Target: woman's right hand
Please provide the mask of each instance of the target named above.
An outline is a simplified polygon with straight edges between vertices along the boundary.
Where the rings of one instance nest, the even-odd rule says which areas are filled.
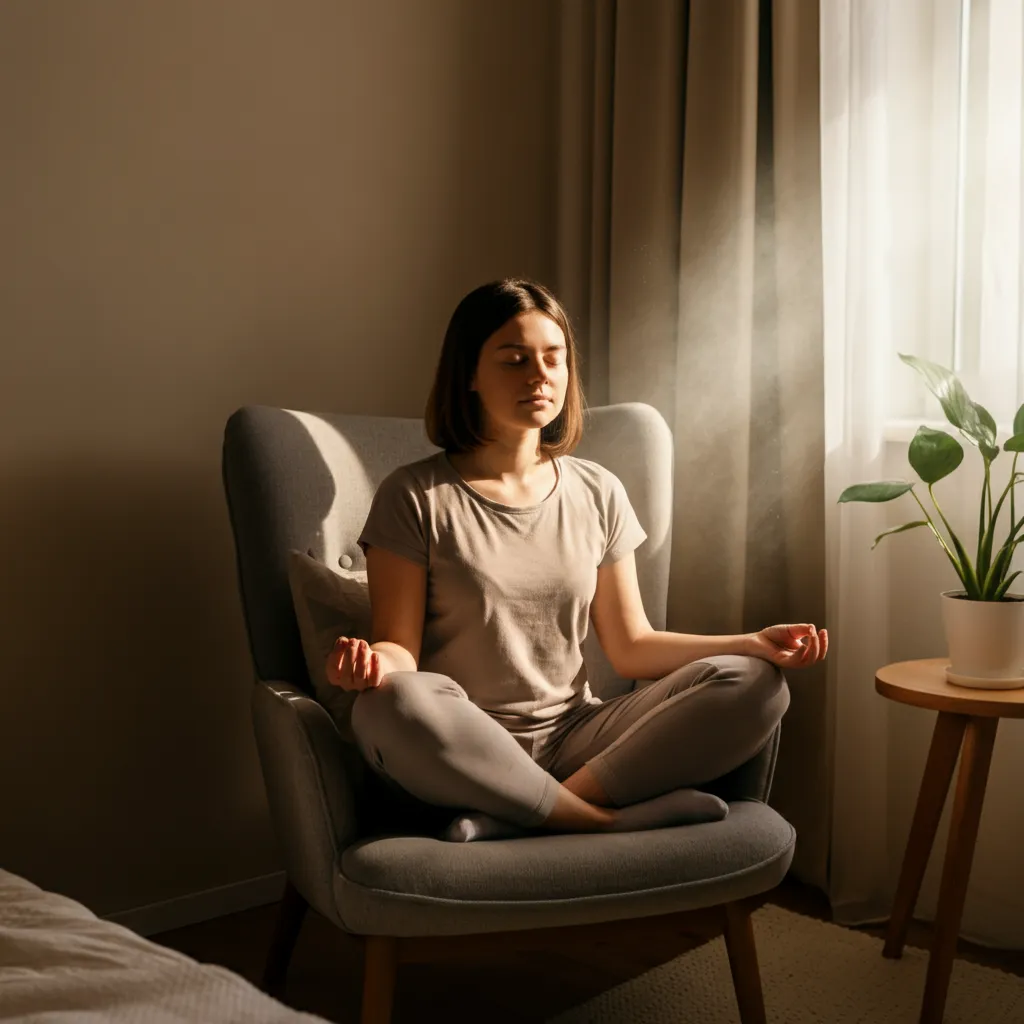
[[[331,685],[349,691],[359,691],[380,686],[381,668],[379,654],[371,650],[365,640],[343,637],[338,638],[327,660],[327,678]]]

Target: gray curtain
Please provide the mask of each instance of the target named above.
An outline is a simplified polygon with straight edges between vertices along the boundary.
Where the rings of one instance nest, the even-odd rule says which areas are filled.
[[[646,401],[662,412],[675,438],[675,500],[668,628],[685,632],[733,634],[777,622],[811,621],[824,626],[824,444],[818,84],[818,5],[800,0],[562,0],[557,289],[580,328],[588,402]],[[824,670],[818,667],[791,675],[792,705],[786,719],[772,803],[795,825],[799,834],[794,874],[823,887],[828,857],[830,733]]]

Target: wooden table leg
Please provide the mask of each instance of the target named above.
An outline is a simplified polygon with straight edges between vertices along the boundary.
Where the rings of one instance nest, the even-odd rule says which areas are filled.
[[[899,879],[883,951],[884,957],[899,958],[903,950],[910,921],[919,893],[969,716],[940,711],[936,721]]]
[[[920,1019],[921,1024],[941,1024],[957,941],[999,718],[971,716],[967,723],[951,819],[947,849],[940,888],[933,940]]]

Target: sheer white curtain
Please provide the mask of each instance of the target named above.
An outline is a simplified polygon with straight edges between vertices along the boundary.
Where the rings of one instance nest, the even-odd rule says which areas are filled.
[[[987,406],[1001,425],[1001,441],[1022,395],[1022,102],[1024,35],[1020,0],[824,0],[821,5],[821,91],[828,583],[828,625],[834,640],[829,671],[834,730],[833,826],[829,890],[837,920],[854,923],[888,917],[935,715],[890,703],[873,692],[874,669],[888,661],[944,655],[938,594],[959,582],[925,530],[889,538],[871,552],[872,539],[886,527],[917,518],[911,498],[880,506],[834,504],[842,489],[852,483],[887,478],[914,479],[906,459],[907,443],[919,424],[945,425],[938,406],[896,352],[911,352],[958,369],[973,398]],[[1024,721],[1003,721],[999,731],[963,922],[965,936],[1001,946],[1024,947],[1024,899],[1019,886],[1020,849],[1024,843],[1024,804],[1018,794],[1024,771]],[[968,445],[964,466],[935,489],[949,518],[974,544],[981,460]],[[948,803],[916,914],[933,918],[950,807]]]

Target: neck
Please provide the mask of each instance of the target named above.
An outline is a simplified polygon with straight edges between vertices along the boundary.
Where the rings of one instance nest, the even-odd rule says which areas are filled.
[[[540,432],[536,429],[514,438],[500,438],[461,456],[465,463],[482,476],[491,479],[512,479],[526,480],[540,466],[549,461],[549,457],[539,450]]]

